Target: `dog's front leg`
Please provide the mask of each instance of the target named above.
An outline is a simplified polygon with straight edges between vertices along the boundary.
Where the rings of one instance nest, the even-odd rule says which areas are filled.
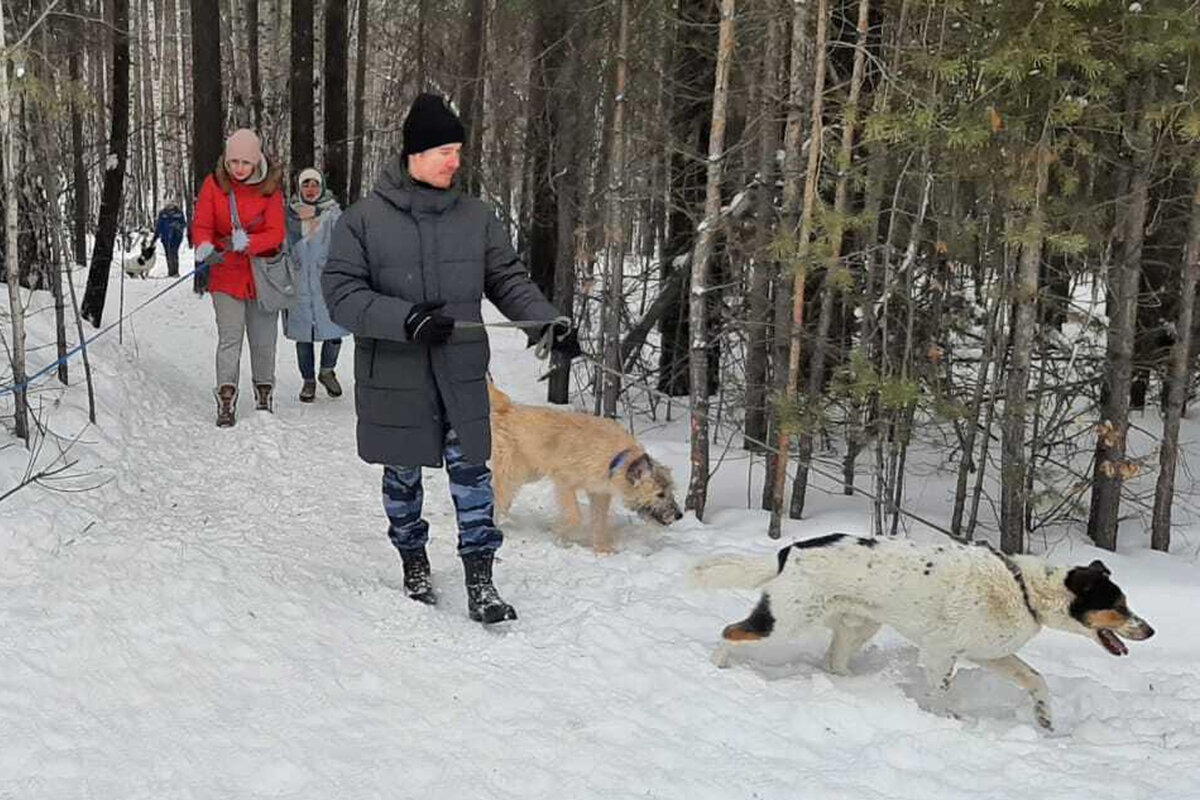
[[[848,664],[850,659],[877,633],[881,626],[871,620],[849,614],[842,614],[827,623],[833,631],[833,636],[826,654],[826,670],[832,674],[843,675],[848,674]]]
[[[927,681],[929,686],[943,695],[949,690],[954,673],[956,662],[956,656],[922,650],[919,659],[924,669]]]
[[[1040,674],[1017,656],[1011,655],[999,659],[983,660],[977,662],[982,666],[1008,678],[1027,690],[1033,700],[1035,717],[1039,726],[1048,731],[1053,730],[1049,706],[1049,697],[1047,684]]]
[[[608,494],[588,492],[590,510],[593,546],[596,553],[612,553],[614,549],[611,530],[609,526],[609,518],[611,498]]]
[[[555,488],[557,500],[560,507],[560,516],[558,525],[563,533],[578,529],[581,524],[581,513],[575,489],[556,483]]]

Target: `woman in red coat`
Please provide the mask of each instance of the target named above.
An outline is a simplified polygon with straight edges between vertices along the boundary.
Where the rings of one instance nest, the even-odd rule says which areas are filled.
[[[252,378],[257,409],[271,411],[279,312],[263,310],[258,303],[250,257],[272,255],[281,249],[286,233],[280,169],[268,163],[255,132],[241,128],[227,139],[222,160],[205,180],[197,200],[192,235],[197,265],[209,264],[208,285],[214,307],[218,332],[216,362],[217,427],[231,427],[235,422],[242,340],[249,340]],[[232,225],[230,195],[235,196],[240,228]]]

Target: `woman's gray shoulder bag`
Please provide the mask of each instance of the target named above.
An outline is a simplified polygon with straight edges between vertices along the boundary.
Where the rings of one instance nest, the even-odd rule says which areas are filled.
[[[296,284],[294,270],[290,259],[286,258],[282,244],[277,253],[271,256],[250,256],[257,298],[260,307],[269,312],[284,309],[293,301],[296,295]],[[236,230],[242,229],[235,196],[232,190],[229,194],[232,226]]]

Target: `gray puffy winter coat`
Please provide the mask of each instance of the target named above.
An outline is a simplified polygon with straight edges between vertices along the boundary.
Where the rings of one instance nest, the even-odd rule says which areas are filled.
[[[484,202],[450,191],[415,186],[397,160],[385,172],[371,194],[348,208],[337,224],[322,279],[322,289],[333,321],[355,334],[355,370],[358,453],[366,462],[402,466],[440,466],[445,419],[458,432],[466,460],[482,464],[490,457],[491,443],[486,377],[491,353],[484,328],[456,329],[447,344],[428,346],[409,341],[403,324],[415,302],[446,300],[443,312],[461,321],[481,322],[481,300],[485,296],[510,320],[553,320],[559,314],[538,289],[513,250],[503,226]]]

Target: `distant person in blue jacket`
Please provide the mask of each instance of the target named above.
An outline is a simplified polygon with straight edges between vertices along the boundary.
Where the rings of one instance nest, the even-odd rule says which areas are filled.
[[[188,221],[183,211],[177,202],[169,201],[167,205],[160,211],[156,221],[155,236],[162,242],[167,259],[169,277],[175,277],[179,275],[179,264],[178,257],[179,249],[188,230]]]

